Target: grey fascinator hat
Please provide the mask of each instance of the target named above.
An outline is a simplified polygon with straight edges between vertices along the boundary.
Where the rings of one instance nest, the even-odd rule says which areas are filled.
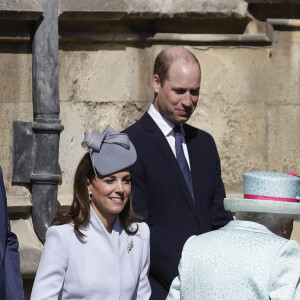
[[[98,172],[101,176],[106,176],[129,167],[135,163],[137,156],[135,148],[129,139],[128,135],[125,133],[119,133],[109,126],[107,126],[102,133],[92,132],[85,132],[84,139],[81,145],[83,149],[89,152],[94,170]]]

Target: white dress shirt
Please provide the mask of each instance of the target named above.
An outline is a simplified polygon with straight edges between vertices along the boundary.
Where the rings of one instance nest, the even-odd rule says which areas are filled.
[[[175,127],[173,123],[159,113],[153,105],[151,103],[148,113],[160,129],[166,138],[176,158],[175,141],[175,135],[173,129]],[[187,146],[185,140],[184,135],[184,131],[181,125],[182,136],[183,142],[182,144],[185,157],[190,168],[191,170],[190,164]]]
[[[149,229],[146,223],[138,223],[139,229],[135,235],[128,235],[122,227],[118,216],[110,235],[91,207],[90,222],[82,232],[86,235],[83,239],[77,238],[72,224],[53,226],[48,229],[43,253],[32,290],[31,300],[83,299],[90,300],[145,300],[150,298],[151,290],[147,275],[149,267]]]

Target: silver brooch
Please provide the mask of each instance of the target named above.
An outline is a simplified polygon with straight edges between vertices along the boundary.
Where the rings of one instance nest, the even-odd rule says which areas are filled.
[[[133,242],[133,240],[131,240],[128,245],[127,248],[128,253],[131,251],[134,245]]]

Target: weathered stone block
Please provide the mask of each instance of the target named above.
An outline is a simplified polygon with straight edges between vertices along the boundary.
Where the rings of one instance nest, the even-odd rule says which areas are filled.
[[[10,102],[11,103],[15,103],[25,101],[31,101],[32,97],[31,94],[32,90],[31,71],[32,70],[31,63],[31,54],[28,53],[29,50],[28,45],[22,44],[15,45],[10,45],[8,46],[0,45],[0,92],[0,103]]]
[[[13,19],[32,20],[36,20],[42,15],[43,11],[41,7],[37,2],[36,0],[21,0],[23,1],[15,0],[0,0],[0,15],[2,19]]]
[[[200,95],[200,99],[205,103],[217,106],[227,104],[233,104],[256,103],[260,104],[268,101],[268,95],[270,91],[268,77],[267,79],[270,61],[269,54],[271,49],[267,48],[246,47],[244,48],[220,48],[195,47],[190,48],[199,60],[202,68],[202,75]]]
[[[129,0],[125,1],[119,0],[108,1],[98,0],[89,0],[84,2],[76,0],[61,0],[59,3],[60,16],[64,18],[71,18],[76,16],[76,18],[93,18],[94,15],[99,16],[100,12],[105,12],[110,15],[116,17],[121,14],[125,15],[136,14],[142,16],[146,14],[150,17],[166,15],[183,14],[188,14],[200,17],[200,16],[213,17],[229,17],[233,16],[238,17],[243,17],[248,14],[247,9],[247,3],[242,0],[210,1],[206,0],[191,0],[187,1],[183,0],[168,0],[164,1],[156,0],[145,1]]]
[[[269,134],[267,150],[268,152],[268,163],[270,170],[281,172],[295,172],[300,174],[300,117],[300,102],[299,105],[273,106],[275,107],[270,108],[269,123]]]
[[[271,48],[271,53],[270,62],[267,66],[266,77],[263,88],[267,97],[265,98],[265,102],[269,104],[279,105],[292,104],[300,104],[300,91],[299,87],[300,77],[300,31],[282,31],[277,34],[277,40]]]
[[[268,113],[268,108],[264,105],[251,104],[229,105],[214,105],[214,103],[209,104],[200,102],[196,110],[190,119],[189,123],[212,134],[216,142],[220,156],[222,168],[223,179],[226,186],[227,193],[242,193],[242,173],[246,171],[259,170],[267,167],[266,162],[267,153],[266,146],[268,137],[267,135],[268,125],[265,117]]]
[[[151,82],[152,54],[151,49],[143,49],[128,47],[93,45],[87,50],[86,48],[75,51],[67,51],[72,50],[71,45],[63,48],[60,52],[60,97],[61,101],[74,101],[103,102],[126,101],[146,101],[152,97],[151,86]]]
[[[228,103],[240,103],[251,102],[273,104],[286,104],[290,103],[295,104],[299,103],[300,94],[299,90],[300,72],[300,50],[299,46],[300,36],[299,32],[280,32],[279,35],[280,44],[275,44],[271,47],[258,48],[254,47],[238,48],[216,48],[210,49],[206,47],[193,47],[191,49],[200,61],[202,68],[202,78],[200,99],[206,102],[214,102],[218,105],[223,102]]]
[[[13,232],[17,235],[19,242],[19,247],[21,266],[21,272],[23,277],[34,277],[39,263],[42,252],[43,247],[41,243],[36,236],[35,232],[34,232],[32,223],[31,219],[27,218],[21,218],[16,220],[11,220],[11,228]]]

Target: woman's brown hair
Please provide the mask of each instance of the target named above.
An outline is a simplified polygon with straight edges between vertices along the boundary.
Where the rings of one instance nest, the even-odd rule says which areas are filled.
[[[67,213],[60,213],[53,219],[52,225],[61,225],[69,223],[74,223],[74,230],[77,235],[82,238],[84,235],[80,230],[87,226],[90,219],[90,202],[88,194],[87,180],[92,181],[96,176],[94,171],[89,153],[86,153],[83,157],[79,163],[75,174],[73,186],[73,200],[69,210]],[[128,202],[122,211],[119,215],[122,224],[124,229],[128,234],[133,235],[138,231],[138,225],[135,230],[131,230],[131,224],[139,217],[132,211],[132,202],[130,197]]]

